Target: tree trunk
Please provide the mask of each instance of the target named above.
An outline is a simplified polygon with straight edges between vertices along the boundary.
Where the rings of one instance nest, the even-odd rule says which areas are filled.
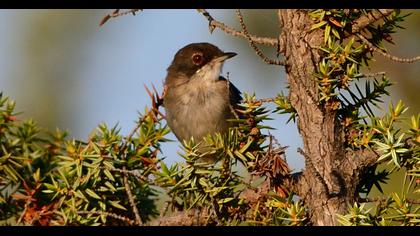
[[[298,194],[308,207],[311,221],[314,225],[337,225],[336,214],[344,214],[347,210],[347,206],[355,201],[355,195],[360,176],[365,167],[374,163],[371,155],[369,159],[363,157],[366,153],[346,152],[344,145],[345,141],[344,134],[335,110],[328,108],[328,104],[318,104],[318,84],[314,75],[321,58],[319,47],[323,42],[323,30],[317,30],[309,31],[313,23],[305,10],[279,10],[279,18],[282,28],[281,40],[284,44],[282,50],[285,56],[287,79],[290,86],[289,94],[291,103],[298,113],[298,128],[303,140],[304,149],[301,153],[305,159],[305,170],[296,183],[295,187]]]

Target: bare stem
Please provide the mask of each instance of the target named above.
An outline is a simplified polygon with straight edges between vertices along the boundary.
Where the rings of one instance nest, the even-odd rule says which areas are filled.
[[[136,222],[124,216],[118,215],[114,213],[103,212],[93,211],[77,211],[78,214],[82,214],[87,215],[91,214],[96,215],[105,215],[105,216],[120,220],[126,222],[131,225],[134,225],[135,223]]]
[[[226,33],[236,37],[240,37],[247,38],[246,34],[242,31],[235,30],[234,28],[228,26],[221,22],[216,20],[209,14],[207,10],[203,9],[197,9],[197,11],[203,15],[209,22],[209,26],[210,32],[213,32],[215,28],[218,28],[222,30]],[[252,41],[258,44],[260,44],[272,46],[276,46],[279,44],[279,40],[278,40],[274,38],[265,37],[261,37],[254,35],[248,35],[251,37]]]
[[[371,198],[362,198],[358,200],[363,203],[372,202],[383,202],[387,200],[386,198],[375,197]],[[407,198],[404,200],[411,204],[416,204],[416,205],[420,204],[420,200],[416,199],[409,199]]]
[[[101,26],[105,24],[109,19],[118,17],[124,15],[130,14],[130,13],[134,15],[137,11],[141,11],[143,9],[131,9],[123,12],[119,12],[120,10],[121,9],[116,9],[111,13],[106,15],[100,22],[99,26]]]
[[[127,170],[115,168],[110,168],[112,169],[109,169],[111,171],[120,173],[125,174],[133,175],[133,176],[142,180],[143,181],[147,181],[147,178],[144,176],[140,174],[134,170]],[[104,167],[103,169],[108,169],[106,168]]]
[[[419,56],[412,58],[400,58],[392,55],[382,50],[375,46],[361,34],[357,34],[358,38],[359,38],[370,48],[374,51],[377,52],[387,58],[394,61],[404,63],[412,63],[417,61],[420,60],[420,56]]]
[[[243,17],[239,9],[236,10],[237,16],[242,27],[244,33],[250,45],[261,59],[268,64],[279,65],[285,65],[285,61],[275,60],[270,59],[262,53],[260,49],[256,46],[252,38],[249,33],[245,24],[243,20]]]
[[[377,73],[372,73],[362,74],[362,77],[369,78],[376,77],[382,75],[382,76],[386,74],[386,72],[375,72]]]
[[[377,11],[373,11],[366,15],[361,16],[359,19],[355,20],[352,26],[352,31],[350,31],[354,34],[359,32],[365,28],[370,24],[389,15],[394,12],[394,9],[378,9]]]
[[[28,199],[25,204],[24,209],[19,218],[16,224],[18,224],[16,225],[20,224],[24,216],[25,215],[30,203],[32,202],[30,201],[32,200]]]

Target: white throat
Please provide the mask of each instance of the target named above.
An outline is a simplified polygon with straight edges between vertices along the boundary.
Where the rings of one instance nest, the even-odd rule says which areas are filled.
[[[214,82],[219,80],[219,77],[222,71],[223,63],[224,62],[216,61],[211,61],[204,66],[195,73],[192,79],[197,79],[202,81],[203,82]]]

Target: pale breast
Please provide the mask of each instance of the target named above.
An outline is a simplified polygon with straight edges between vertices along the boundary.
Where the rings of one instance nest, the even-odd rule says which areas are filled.
[[[165,100],[167,100],[165,107],[168,124],[179,140],[188,140],[192,137],[197,141],[199,141],[208,134],[213,134],[217,132],[224,133],[228,130],[229,124],[226,120],[233,117],[230,111],[229,102],[230,104],[227,87],[216,86],[216,82],[206,83],[201,82],[200,84],[194,83],[187,83],[181,86],[175,87],[173,91],[169,91]],[[179,95],[174,99],[173,93],[175,93]]]

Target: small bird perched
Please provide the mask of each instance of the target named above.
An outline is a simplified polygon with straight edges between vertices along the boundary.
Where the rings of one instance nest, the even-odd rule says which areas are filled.
[[[226,134],[230,127],[234,125],[229,119],[236,118],[233,110],[242,99],[240,92],[234,85],[220,75],[225,60],[238,54],[231,52],[223,52],[217,47],[209,43],[192,43],[180,49],[175,55],[171,65],[167,68],[168,73],[165,82],[165,94],[162,102],[166,112],[166,119],[169,126],[176,136],[181,142],[188,141],[192,138],[197,142],[202,141],[203,137],[217,133]],[[201,159],[207,162],[215,162],[215,157],[209,155]]]

